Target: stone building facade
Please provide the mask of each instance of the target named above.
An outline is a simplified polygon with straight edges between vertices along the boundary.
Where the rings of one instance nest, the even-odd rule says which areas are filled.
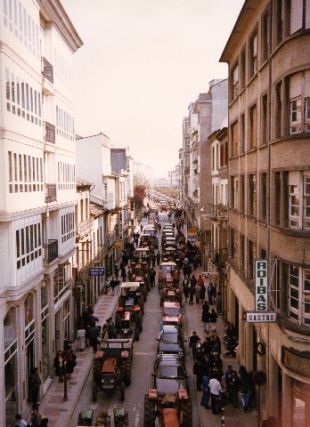
[[[306,426],[309,419],[310,401],[310,243],[309,225],[310,215],[310,114],[310,7],[309,2],[276,0],[259,2],[246,0],[221,57],[229,66],[229,245],[230,277],[228,295],[228,319],[237,326],[239,335],[239,361],[250,370],[263,370],[267,376],[267,384],[262,387],[262,405],[264,420],[271,416],[277,418],[279,427]],[[255,260],[264,259],[268,261],[269,310],[277,313],[277,323],[248,323],[244,321],[245,312],[254,310],[254,282]]]

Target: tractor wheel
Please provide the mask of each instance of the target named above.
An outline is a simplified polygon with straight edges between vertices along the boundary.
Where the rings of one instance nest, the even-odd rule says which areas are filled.
[[[131,362],[130,358],[127,358],[124,364],[124,381],[127,386],[131,384]]]
[[[144,406],[144,427],[154,427],[155,425],[156,418],[155,409],[155,402],[149,399],[147,395],[145,395]]]
[[[125,400],[125,384],[126,383],[122,382],[120,384],[120,400],[123,401]]]
[[[192,425],[192,404],[190,400],[189,399],[187,400],[182,401],[181,411],[182,411],[181,417],[182,421],[181,427],[191,427]]]
[[[92,386],[92,399],[93,401],[97,401],[97,396],[98,392],[97,385],[94,383]]]

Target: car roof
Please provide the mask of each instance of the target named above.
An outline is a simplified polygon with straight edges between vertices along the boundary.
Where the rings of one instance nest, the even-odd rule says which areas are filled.
[[[129,288],[134,290],[139,288],[140,286],[139,282],[124,282],[121,284],[121,288],[125,289],[129,289]]]
[[[161,266],[176,266],[176,263],[172,261],[168,261],[167,262],[163,262],[162,261]]]
[[[175,325],[169,325],[165,324],[164,323],[162,332],[165,333],[177,333],[179,332],[179,328]]]
[[[180,308],[180,304],[177,302],[173,302],[165,301],[164,304],[164,308]]]
[[[183,359],[184,361],[183,357],[176,354],[159,354],[156,359],[156,363],[157,362],[162,365],[171,366],[172,364],[175,365],[183,365],[184,367]]]

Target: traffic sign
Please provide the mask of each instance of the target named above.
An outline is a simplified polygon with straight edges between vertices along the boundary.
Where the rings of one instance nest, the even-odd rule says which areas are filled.
[[[92,277],[104,276],[105,272],[104,267],[91,267],[93,268],[89,268],[89,276]]]

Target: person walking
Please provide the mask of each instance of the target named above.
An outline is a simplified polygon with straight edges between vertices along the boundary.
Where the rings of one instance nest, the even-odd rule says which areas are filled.
[[[237,372],[234,369],[232,372],[232,375],[229,381],[228,390],[229,394],[229,398],[234,407],[238,407],[238,400],[239,384],[239,380]]]
[[[42,415],[39,411],[39,406],[37,405],[33,405],[33,410],[30,419],[30,426],[33,427],[40,427],[41,425],[42,419]]]
[[[37,367],[33,368],[33,369],[29,378],[29,382],[30,398],[33,405],[37,405],[37,404],[39,397],[40,388],[41,384],[41,380],[39,375],[39,371]]]
[[[160,264],[160,252],[158,251],[156,255],[156,260],[158,267]]]
[[[53,365],[54,367],[56,376],[58,376],[59,380],[59,382],[63,382],[64,369],[63,368],[63,355],[62,351],[58,351],[57,355],[55,356]]]
[[[153,267],[152,267],[149,274],[150,279],[151,287],[155,287],[155,284],[156,272]]]
[[[208,373],[207,375],[206,371],[202,377],[202,388],[203,392],[201,401],[201,405],[205,407],[205,409],[210,409],[209,402],[210,397],[209,380]]]
[[[248,412],[249,408],[250,389],[249,376],[247,372],[245,366],[241,365],[238,372],[239,380],[239,384],[240,398],[244,412]]]
[[[202,378],[204,373],[204,363],[203,361],[199,356],[194,363],[193,368],[193,372],[195,376],[196,374],[196,389],[199,391],[201,391],[202,382]]]
[[[90,326],[88,330],[88,337],[90,344],[93,348],[94,353],[96,353],[97,349],[99,332],[98,328],[96,326],[94,321],[92,321]]]
[[[216,310],[219,316],[220,315],[222,314],[222,300],[221,293],[219,292],[217,292],[216,297],[216,301],[215,299],[216,305]]]
[[[205,332],[209,332],[210,319],[209,306],[207,302],[208,301],[204,301],[204,303],[202,307],[202,321],[204,324],[204,330]]]
[[[212,330],[215,329],[216,329],[216,324],[218,316],[214,309],[212,309],[210,315],[209,320],[211,324]]]
[[[189,289],[189,304],[193,305],[191,304],[193,304],[193,300],[195,293],[195,287],[190,286]]]
[[[200,297],[201,301],[204,301],[205,299],[206,292],[206,288],[205,288],[204,284],[200,286]]]
[[[200,286],[197,284],[196,283],[195,290],[195,294],[196,304],[199,304],[200,300]]]
[[[183,292],[185,300],[186,303],[189,296],[189,281],[187,277],[185,276],[183,280]]]
[[[220,392],[222,391],[222,387],[218,378],[215,374],[211,379],[210,378],[209,384],[211,399],[211,405],[212,413],[216,416],[219,412],[219,407],[218,409],[220,398]]]

